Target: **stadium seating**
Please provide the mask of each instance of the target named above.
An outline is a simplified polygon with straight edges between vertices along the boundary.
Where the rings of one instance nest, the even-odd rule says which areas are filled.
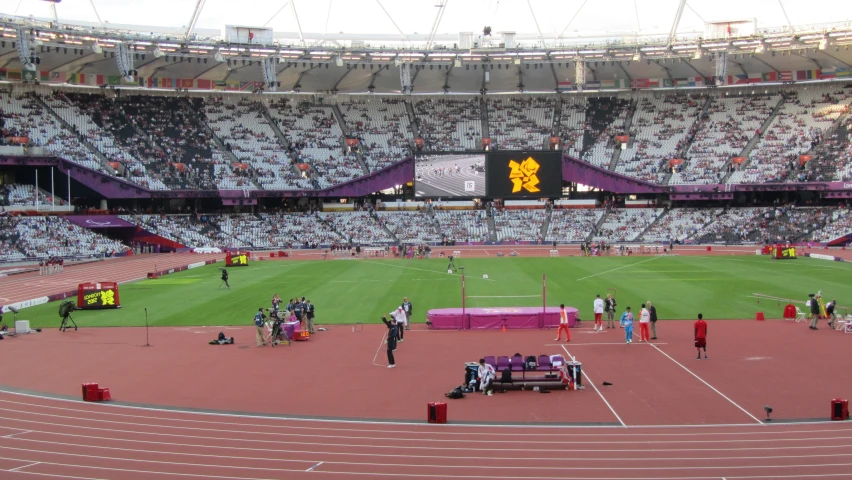
[[[480,102],[478,98],[468,100],[432,99],[415,101],[413,105],[420,134],[424,141],[424,149],[435,151],[454,151],[477,150],[481,149],[482,127],[482,120]]]
[[[604,209],[554,209],[551,216],[551,219],[545,239],[549,242],[581,242],[585,240],[593,230],[595,226],[604,214]]]
[[[422,243],[439,242],[441,239],[441,230],[439,224],[432,216],[427,213],[402,211],[402,212],[385,211],[377,213],[380,222],[402,243]]]
[[[743,207],[745,208],[728,209],[717,215],[713,222],[706,225],[694,236],[696,243],[732,243],[755,242],[768,236],[764,224],[768,220],[769,208],[759,207]]]
[[[668,242],[673,241],[685,243],[700,231],[702,227],[712,222],[715,217],[721,212],[721,208],[681,208],[668,210],[654,224],[643,233],[641,240],[655,242]]]
[[[355,211],[351,212],[320,213],[319,216],[325,222],[346,241],[359,244],[371,244],[385,242],[393,242],[394,240],[390,233],[377,221],[372,212],[362,211]]]
[[[686,155],[685,163],[676,167],[673,172],[669,184],[699,184],[720,183],[732,158],[739,155],[751,138],[755,135],[780,99],[780,95],[756,95],[736,97],[715,97],[709,107],[706,118],[700,119],[694,138]]]
[[[13,252],[9,254],[5,253],[0,254],[0,258],[6,261],[24,258],[44,258],[50,256],[57,256],[66,258],[75,257],[98,257],[126,251],[130,249],[119,242],[85,229],[59,217],[51,216],[33,216],[29,217],[6,217],[2,218],[5,242],[13,248]]]
[[[586,117],[586,102],[584,97],[576,98],[563,100],[561,107],[561,113],[559,127],[559,138],[561,139],[562,149],[564,153],[575,158],[580,158],[582,154],[584,134],[584,129]]]
[[[27,137],[29,146],[40,146],[53,153],[81,165],[97,171],[105,171],[103,167],[96,159],[93,153],[88,150],[75,135],[65,129],[61,125],[35,98],[35,94],[27,95],[14,94],[4,90],[0,95],[0,117],[2,121],[3,139],[10,137]]]
[[[483,242],[489,240],[489,232],[487,216],[485,210],[470,211],[448,210],[436,210],[434,213],[435,218],[440,226],[440,232],[447,240],[454,240],[458,242]]]
[[[507,242],[528,241],[538,241],[542,239],[541,231],[542,225],[546,215],[543,209],[528,210],[514,209],[493,209],[493,216],[497,239],[499,241]]]
[[[189,248],[206,247],[218,247],[227,244],[230,240],[226,235],[222,233],[213,221],[208,222],[196,219],[189,215],[139,215],[135,216],[123,215],[121,218],[155,234],[184,245]]]
[[[607,212],[604,219],[592,236],[592,240],[596,242],[602,240],[608,243],[630,241],[636,240],[639,235],[655,221],[664,210],[661,208],[623,208],[621,209],[613,209]]]
[[[548,147],[550,135],[553,129],[553,122],[555,98],[551,97],[538,96],[530,98],[497,99],[489,98],[487,105],[490,137],[500,150],[542,150]]]
[[[359,164],[355,154],[345,152],[343,140],[343,133],[330,108],[284,99],[269,104],[269,113],[290,142],[289,149],[296,163],[307,163],[311,168],[312,185],[316,188],[324,188],[356,178],[366,174]]]
[[[671,95],[661,96],[642,94],[639,98],[629,134],[630,140],[626,149],[621,152],[616,172],[656,183],[662,180],[666,172],[667,163],[676,157],[679,149],[685,144],[688,132],[695,122],[705,99],[698,95]]]
[[[583,132],[582,160],[603,168],[609,168],[615,148],[615,136],[623,133],[623,126],[631,107],[629,100],[606,97],[588,98],[588,104],[585,115],[585,126]]]
[[[847,235],[852,234],[852,211],[847,208],[839,208],[832,211],[827,224],[822,228],[814,229],[811,233],[810,238],[815,241],[822,242],[829,242]]]
[[[378,101],[350,102],[340,104],[340,108],[350,132],[360,140],[365,160],[371,172],[378,170],[404,159],[409,153],[412,137],[409,121],[404,102],[398,99],[384,98]]]
[[[35,188],[33,185],[9,184],[0,188],[0,205],[11,206],[31,206],[36,203],[35,196]],[[39,189],[37,204],[38,206],[67,205],[66,201],[58,197],[51,198],[49,193]]]

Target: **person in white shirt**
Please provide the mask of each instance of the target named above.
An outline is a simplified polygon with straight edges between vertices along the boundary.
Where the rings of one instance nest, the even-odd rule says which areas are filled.
[[[406,316],[402,306],[399,306],[397,309],[389,314],[396,322],[398,327],[398,338],[399,342],[403,342],[403,333],[405,325],[406,320]]]
[[[571,339],[569,330],[568,329],[568,317],[567,312],[565,309],[565,305],[561,303],[560,308],[560,323],[557,330],[557,337],[554,341],[561,341],[561,333],[564,329],[566,336],[566,342],[570,342]]]
[[[477,375],[480,383],[480,390],[483,394],[492,395],[493,391],[491,384],[496,377],[496,373],[494,367],[488,364],[486,364],[484,359],[480,359]]]
[[[647,309],[645,304],[642,304],[640,315],[640,342],[650,342],[650,313]]]
[[[604,310],[604,303],[599,294],[597,294],[593,304],[594,318],[594,326],[593,330],[598,331],[604,331],[602,323],[602,317]]]

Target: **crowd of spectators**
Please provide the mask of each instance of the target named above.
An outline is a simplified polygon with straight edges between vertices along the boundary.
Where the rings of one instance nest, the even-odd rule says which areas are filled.
[[[424,150],[454,151],[477,150],[481,149],[482,127],[482,119],[480,99],[474,98],[466,100],[446,99],[429,99],[416,101],[413,105],[420,134],[424,141]]]
[[[377,213],[379,222],[393,234],[400,242],[408,244],[414,243],[421,244],[441,241],[441,228],[435,219],[429,214],[417,212],[399,211],[381,211]]]
[[[442,241],[469,242],[483,242],[489,240],[489,230],[487,212],[484,210],[473,211],[469,210],[434,210],[434,216],[439,225],[442,236]]]
[[[348,102],[340,104],[340,109],[351,133],[361,142],[363,158],[371,171],[379,170],[402,160],[410,153],[413,140],[410,124],[404,101],[400,99],[388,98],[383,98],[376,101],[371,99],[363,102]]]
[[[551,219],[545,239],[549,242],[555,241],[560,242],[582,242],[586,239],[600,220],[604,213],[604,209],[567,209],[557,208],[552,210]]]
[[[0,220],[0,237],[8,248],[8,252],[5,247],[0,257],[6,260],[12,260],[24,258],[45,258],[53,256],[66,258],[75,257],[98,257],[104,255],[108,256],[127,251],[128,247],[117,241],[78,226],[60,217],[52,216],[2,216]]]
[[[500,150],[539,150],[547,148],[553,128],[553,120],[556,99],[554,97],[536,96],[537,97],[504,99],[498,98],[489,98],[487,104],[489,131],[490,137]]]
[[[544,209],[492,209],[492,213],[495,227],[496,237],[498,241],[510,242],[527,241],[541,241],[543,238],[541,234],[542,225],[546,217]]]
[[[641,240],[656,242],[671,242],[686,243],[691,239],[706,225],[712,222],[717,215],[722,212],[720,208],[678,208],[668,210],[649,228],[643,233]]]
[[[609,168],[617,145],[615,137],[627,133],[623,131],[627,117],[631,114],[633,107],[630,100],[611,97],[588,98],[583,135],[582,160],[603,168]]]
[[[636,240],[663,212],[663,208],[616,208],[607,212],[607,215],[592,236],[592,241],[597,242],[602,240],[608,243],[631,241]]]

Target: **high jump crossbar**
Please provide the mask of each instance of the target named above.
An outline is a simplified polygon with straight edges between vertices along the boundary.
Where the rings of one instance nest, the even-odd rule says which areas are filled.
[[[464,314],[466,310],[466,299],[469,298],[536,298],[540,295],[515,295],[493,296],[466,296],[465,274],[463,272],[461,276],[462,290],[462,314]],[[546,312],[546,274],[542,274],[542,292],[541,296],[542,300],[542,313]]]

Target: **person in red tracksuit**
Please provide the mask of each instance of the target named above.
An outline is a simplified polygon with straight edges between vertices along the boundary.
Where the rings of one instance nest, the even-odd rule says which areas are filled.
[[[698,354],[697,359],[701,360],[701,350],[704,349],[704,358],[707,359],[706,345],[707,327],[707,323],[703,319],[703,315],[698,313],[698,320],[694,324],[694,332],[695,346],[698,350]]]
[[[647,309],[645,304],[642,304],[640,313],[639,317],[640,327],[640,342],[650,342],[650,333],[649,329],[650,325],[650,313]]]
[[[560,323],[557,330],[557,337],[554,341],[561,341],[561,333],[564,329],[566,336],[566,342],[570,342],[571,338],[570,333],[568,327],[568,317],[567,312],[565,309],[565,305],[561,303],[559,312],[560,318]]]

